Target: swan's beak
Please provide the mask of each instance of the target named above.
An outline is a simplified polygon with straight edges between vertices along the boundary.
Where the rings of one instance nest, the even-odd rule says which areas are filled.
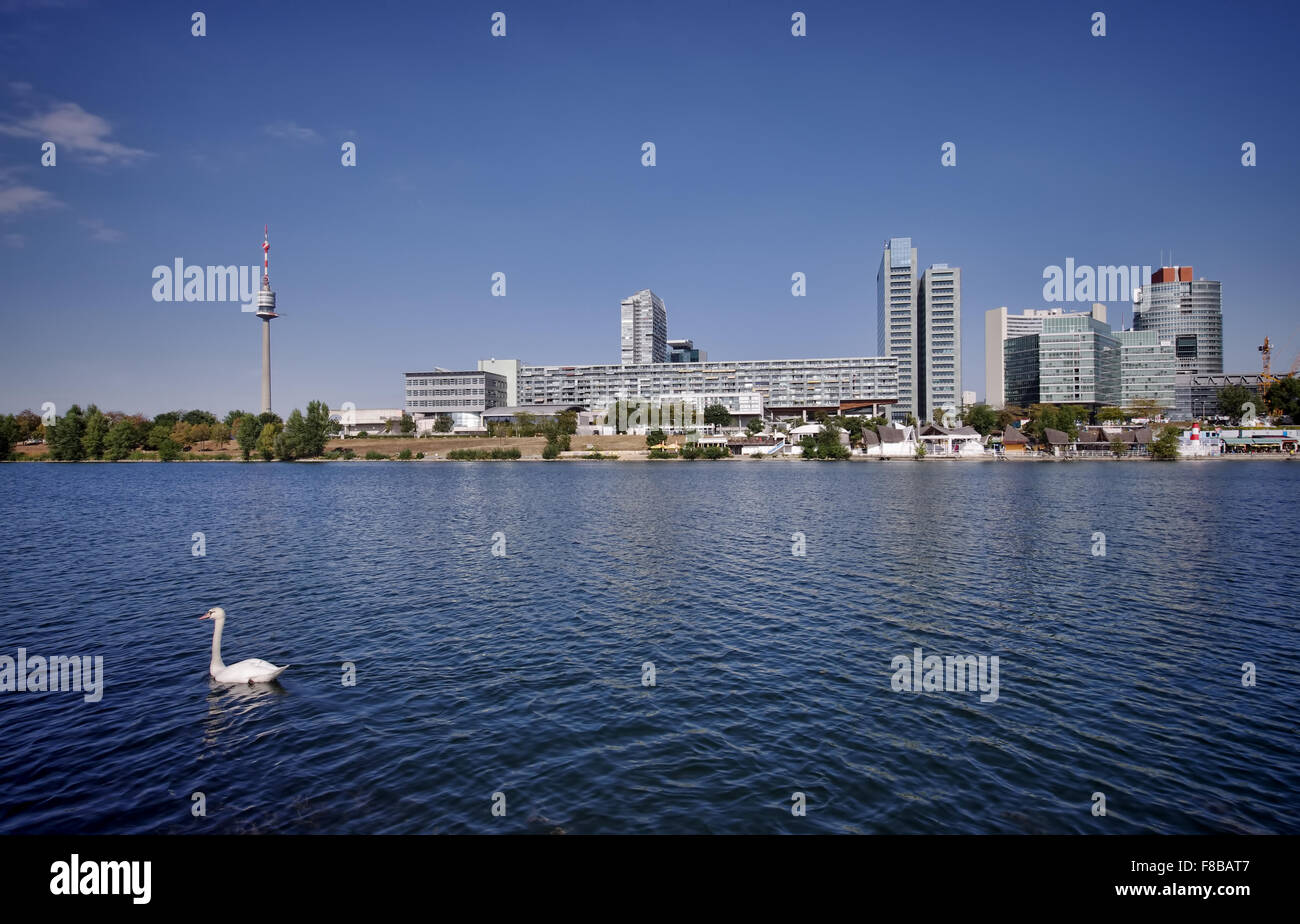
[[[199,616],[198,619],[202,620],[209,619],[210,615],[206,613]]]

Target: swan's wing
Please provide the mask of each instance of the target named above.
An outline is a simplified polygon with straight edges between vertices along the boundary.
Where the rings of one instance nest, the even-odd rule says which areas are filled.
[[[276,666],[264,660],[255,658],[241,661],[229,666],[226,670],[250,674],[259,674],[265,672],[279,670]]]

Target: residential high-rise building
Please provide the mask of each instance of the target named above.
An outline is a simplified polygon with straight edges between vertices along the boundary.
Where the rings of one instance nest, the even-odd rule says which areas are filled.
[[[666,311],[663,301],[649,289],[644,289],[621,301],[621,362],[625,364],[659,363],[667,361],[667,332]]]
[[[903,420],[910,415],[926,421],[937,410],[960,405],[961,371],[960,299],[961,269],[937,263],[920,273],[917,251],[909,237],[886,240],[877,277],[877,353],[899,360],[899,402],[890,413],[893,420]]]
[[[893,405],[898,395],[897,362],[887,357],[851,357],[754,361],[714,361],[607,365],[521,366],[519,382],[519,403],[586,407],[593,410],[606,407],[613,401],[635,399],[668,400],[705,395],[715,396],[736,413],[766,413],[773,416],[805,416],[810,414],[875,413]],[[754,396],[746,411],[743,404],[746,395]]]
[[[1221,282],[1193,278],[1193,266],[1160,267],[1152,274],[1150,284],[1137,291],[1134,302],[1134,330],[1139,331],[1154,331],[1163,339],[1170,339],[1174,345],[1177,372],[1198,375],[1223,374]]]
[[[1004,372],[1006,365],[1006,342],[1011,339],[1041,333],[1044,318],[1055,317],[1089,317],[1102,322],[1107,322],[1106,305],[1094,302],[1090,311],[1078,312],[1067,312],[1060,308],[1042,309],[1025,309],[1020,315],[1010,314],[1005,306],[987,310],[985,316],[985,402],[994,409],[1002,409],[1008,403],[1017,404],[1014,400],[1006,394]]]
[[[919,284],[918,316],[919,320],[918,341],[920,345],[919,408],[918,419],[929,420],[938,412],[950,407],[956,412],[960,410],[961,363],[961,270],[941,263],[931,265],[922,275]]]
[[[898,402],[890,413],[891,418],[900,421],[913,414],[920,420],[919,406],[921,361],[919,343],[917,252],[909,236],[886,240],[877,276],[877,355],[895,357],[898,362]]]

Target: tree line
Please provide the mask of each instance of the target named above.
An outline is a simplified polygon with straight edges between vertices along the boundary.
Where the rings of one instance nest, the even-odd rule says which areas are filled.
[[[150,419],[147,415],[102,411],[93,403],[84,410],[75,404],[49,424],[31,410],[0,416],[0,459],[11,458],[15,446],[33,440],[44,440],[50,458],[57,461],[114,460],[141,458],[146,451],[156,452],[160,461],[176,461],[199,443],[235,440],[246,462],[255,454],[266,460],[307,458],[323,455],[327,439],[339,426],[330,420],[327,404],[317,400],[308,403],[306,415],[295,408],[286,422],[276,414],[232,410],[219,420],[212,412],[201,410],[163,412]]]

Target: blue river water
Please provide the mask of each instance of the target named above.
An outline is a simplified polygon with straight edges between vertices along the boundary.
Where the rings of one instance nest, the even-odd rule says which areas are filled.
[[[549,833],[1023,833],[1300,832],[1299,465],[1284,462],[1136,463],[767,463],[0,464],[0,657],[102,656],[104,687],[97,703],[77,691],[0,691],[0,833]],[[996,701],[970,690],[895,690],[894,658],[927,655],[999,658]],[[222,688],[207,678],[212,624],[195,618],[213,605],[226,609],[225,662],[255,657],[290,666],[276,687]]]

